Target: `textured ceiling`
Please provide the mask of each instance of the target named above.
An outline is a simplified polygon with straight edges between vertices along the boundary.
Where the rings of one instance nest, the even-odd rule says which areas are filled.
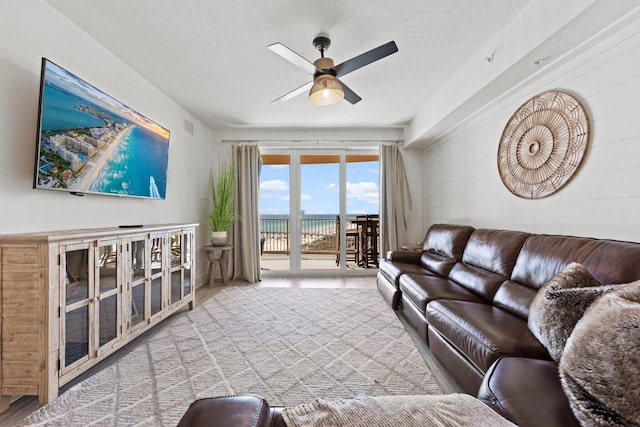
[[[425,104],[425,100],[436,91],[509,22],[529,0],[431,0],[427,1],[317,0],[252,0],[142,0],[124,1],[102,0],[49,0],[47,1],[108,49],[210,127],[233,126],[286,127],[343,126],[405,126]],[[337,64],[394,39],[399,49],[397,53],[345,76],[343,81],[364,100],[354,106],[346,102],[326,107],[311,106],[304,94],[284,103],[271,106],[271,101],[311,80],[311,76],[267,49],[267,45],[280,42],[312,62],[319,56],[311,41],[319,34],[327,34],[332,42],[327,54]]]
[[[139,73],[211,128],[236,127],[403,127],[410,123],[439,91],[493,40],[526,7],[530,0],[296,0],[129,0],[46,0],[54,7]],[[321,33],[332,39],[327,55],[337,64],[394,39],[399,49],[397,53],[345,76],[342,80],[363,99],[355,105],[344,102],[331,106],[321,107],[310,104],[305,94],[283,103],[272,105],[271,101],[311,80],[311,76],[266,48],[269,44],[280,42],[312,62],[319,56],[311,41]],[[592,0],[593,3],[608,3],[609,10],[618,4],[633,5],[634,0]],[[547,42],[559,45],[568,38],[561,36]],[[507,84],[495,86],[502,91]],[[571,49],[575,44],[561,48]]]

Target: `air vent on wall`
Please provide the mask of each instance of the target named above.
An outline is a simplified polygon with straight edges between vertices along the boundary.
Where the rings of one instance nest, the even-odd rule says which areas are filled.
[[[194,126],[193,123],[192,123],[186,119],[184,119],[184,130],[193,135]]]

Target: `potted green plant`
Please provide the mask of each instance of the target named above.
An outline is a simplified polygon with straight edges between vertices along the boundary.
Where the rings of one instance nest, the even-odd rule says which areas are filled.
[[[209,183],[211,199],[211,204],[207,214],[207,221],[212,232],[211,243],[215,246],[224,246],[227,242],[227,233],[230,226],[238,217],[233,208],[233,197],[235,185],[233,162],[220,165],[217,180],[211,171]]]

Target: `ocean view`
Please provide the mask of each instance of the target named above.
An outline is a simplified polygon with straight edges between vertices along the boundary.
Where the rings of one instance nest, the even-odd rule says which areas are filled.
[[[336,218],[337,214],[311,214],[302,216],[302,227],[301,229],[303,233],[310,233],[325,232],[328,230],[335,230],[336,224]],[[260,231],[266,233],[283,232],[287,232],[287,224],[289,221],[289,215],[283,214],[276,214],[268,215],[260,214]],[[355,219],[357,215],[346,215],[347,220]]]

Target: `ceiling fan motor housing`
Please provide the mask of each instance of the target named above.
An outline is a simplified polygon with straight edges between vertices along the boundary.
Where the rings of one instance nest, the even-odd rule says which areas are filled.
[[[328,49],[330,45],[330,39],[324,36],[319,36],[315,38],[314,37],[313,43],[314,47],[318,50],[320,50],[323,55],[324,51]]]
[[[330,44],[330,39],[324,36],[319,36],[314,38],[313,43],[314,47],[319,50],[322,57],[313,62],[317,69],[323,72],[317,71],[314,74],[314,81],[320,76],[328,74],[335,76],[336,74],[333,69],[334,65],[333,59],[324,57],[324,52],[329,48]]]

